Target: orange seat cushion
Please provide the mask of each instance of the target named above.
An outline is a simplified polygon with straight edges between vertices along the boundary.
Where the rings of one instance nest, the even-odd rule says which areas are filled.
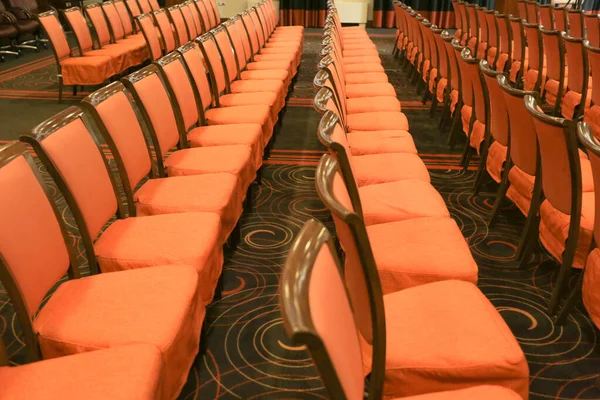
[[[102,272],[110,272],[128,270],[168,264],[184,264],[193,266],[198,274],[199,290],[205,305],[212,300],[215,286],[222,270],[223,260],[222,246],[224,242],[219,215],[212,213],[191,212],[120,219],[111,224],[95,243],[94,248]]]
[[[463,388],[476,385],[487,384],[499,385],[514,390],[524,399],[528,399],[529,387],[529,370],[525,356],[513,334],[499,313],[481,291],[471,283],[455,280],[448,280],[415,287],[384,296],[387,338],[386,373],[383,396],[401,397]],[[364,359],[366,370],[370,370],[370,349],[365,345]]]
[[[246,65],[248,71],[261,70],[286,70],[291,77],[293,69],[291,60],[287,61],[288,60],[275,60],[271,61],[265,61],[251,62]]]
[[[362,155],[392,153],[408,153],[417,154],[417,150],[412,136],[406,131],[397,130],[399,131],[374,131],[370,132],[360,131],[355,131],[347,134],[347,139],[351,149],[352,155],[358,156]]]
[[[377,56],[354,56],[352,57],[343,57],[344,68],[346,69],[346,65],[355,64],[366,64],[377,63],[381,64],[381,59]]]
[[[256,92],[252,93],[239,93],[222,95],[219,99],[219,106],[224,107],[263,106],[269,106],[269,119],[266,124],[268,127],[277,122],[279,117],[279,113],[282,107],[281,100],[277,93],[269,92]],[[243,113],[235,112],[234,114],[237,121],[243,115],[249,114],[251,118],[256,119],[258,115],[264,115],[264,110],[253,109],[251,110],[233,110],[216,112],[212,112],[214,118],[214,114],[230,113],[234,111],[240,111]],[[222,122],[226,121],[226,118],[218,120]]]
[[[376,83],[388,83],[388,77],[386,73],[378,72],[369,72],[367,73],[353,73],[345,75],[345,79],[347,84],[355,84]]]
[[[284,83],[285,89],[289,86],[291,79],[288,69],[271,69],[269,70],[256,70],[242,71],[239,77],[243,80],[255,80],[259,81],[264,80],[280,80]]]
[[[582,94],[574,91],[568,91],[564,96],[561,105],[561,112],[564,117],[568,119],[572,119],[575,114],[575,110],[581,102],[582,98]],[[586,110],[590,108],[591,102],[591,90],[588,90],[585,107]]]
[[[373,252],[384,294],[391,293],[415,286],[443,280],[454,279],[463,280],[477,285],[478,268],[472,256],[468,245],[455,221],[450,218],[418,218],[408,220],[368,226],[367,231]]]
[[[441,195],[429,184],[420,180],[402,180],[404,181],[393,182],[367,186],[358,188],[363,211],[363,218],[366,225],[371,225],[405,220],[414,218],[431,217],[438,217],[449,218],[449,212]]]
[[[285,62],[290,63],[291,67],[292,67],[291,72],[294,76],[297,72],[298,66],[299,64],[295,56],[283,54],[258,54],[254,56],[254,62],[269,62],[273,61],[278,62]]]
[[[103,400],[107,399],[122,400],[138,399],[143,400],[156,400],[162,373],[162,361],[160,352],[155,346],[147,344],[136,344],[84,353],[22,365],[17,367],[0,367],[0,385],[2,389],[0,399],[6,400],[47,399],[74,399]]]
[[[365,39],[352,39],[344,40],[343,47],[344,51],[348,50],[375,49],[377,49],[376,45],[369,39]]]
[[[592,105],[584,114],[584,122],[590,125],[590,126],[595,137],[600,137],[600,105]]]
[[[385,72],[383,67],[380,63],[373,62],[369,63],[352,63],[344,66],[345,73],[348,74],[364,73],[371,72]]]
[[[348,98],[350,98],[388,96],[396,97],[396,93],[394,88],[391,84],[387,83],[369,83],[367,84],[352,84],[346,85],[346,94]]]
[[[261,124],[233,124],[229,125],[213,125],[196,127],[189,131],[187,137],[190,147],[208,147],[230,145],[245,145],[250,147],[253,155],[255,169],[257,170],[261,167],[264,150],[263,144],[262,129]]]
[[[478,155],[480,152],[480,148],[485,136],[485,125],[481,123],[478,119],[475,119],[471,133],[469,141],[470,142],[470,146],[477,150]]]
[[[360,98],[350,98],[346,100],[346,109],[348,114],[353,114],[375,112],[382,112],[386,111],[401,112],[401,102],[394,96],[374,96],[376,97]]]
[[[252,151],[250,147],[242,145],[231,145],[227,146],[203,147],[190,148],[176,151],[164,162],[168,176],[196,175],[220,173],[227,173],[232,174],[237,177],[239,183],[240,193],[246,193],[249,186],[256,177],[256,171],[252,157]]]
[[[514,202],[516,206],[520,209],[523,215],[527,215],[533,194],[533,189],[535,177],[528,174],[515,165],[510,169],[508,177],[510,185],[507,191],[506,196]]]
[[[438,82],[436,89],[436,97],[438,101],[438,102],[443,103],[445,99],[445,92],[447,85],[448,82],[446,78],[441,78]]]
[[[379,52],[376,48],[374,49],[364,49],[348,50],[344,49],[343,52],[343,58],[362,57],[379,57]]]
[[[239,187],[237,177],[231,174],[224,173],[199,175],[177,176],[166,178],[151,179],[144,183],[134,195],[134,199],[137,216],[145,216],[186,212],[208,212],[217,214],[221,220],[222,230],[220,237],[222,241],[226,240],[233,230],[242,213],[243,201],[246,193],[239,193]]]
[[[74,57],[65,59],[60,61],[64,85],[90,85],[101,84],[120,71],[116,71],[113,65],[112,60],[109,56],[92,56],[87,57]]]
[[[490,145],[486,161],[486,169],[490,176],[498,183],[501,181],[504,162],[506,161],[507,151],[507,147],[496,141]]]
[[[570,216],[553,207],[550,201],[546,200],[541,204],[540,211],[541,218],[539,232],[540,239],[545,248],[550,252],[557,261],[562,262],[562,255],[565,249],[565,243],[567,239],[570,223]],[[576,268],[583,268],[588,255],[593,234],[594,214],[594,203],[595,197],[593,192],[582,192],[581,218],[578,243],[575,257],[572,266]]]
[[[209,125],[253,124],[258,124],[262,126],[263,148],[268,143],[273,133],[274,122],[272,119],[272,107],[263,104],[259,105],[233,106],[236,103],[258,101],[264,100],[265,102],[269,100],[266,96],[263,100],[261,93],[248,93],[242,96],[226,98],[226,102],[232,106],[210,109],[205,112],[206,119]]]
[[[68,281],[60,285],[40,312],[33,324],[44,358],[51,358],[138,343],[152,344],[161,351],[163,365],[162,392],[160,398],[175,398],[187,380],[189,370],[199,349],[200,332],[205,315],[205,309],[198,290],[198,275],[194,269],[186,265],[168,265],[92,276]]]
[[[403,400],[479,400],[483,399],[490,400],[522,400],[522,397],[514,391],[505,387],[488,385],[480,385],[463,389],[432,393],[416,396],[404,397]]]
[[[381,183],[392,182],[410,179],[418,179],[426,182],[430,182],[430,175],[425,165],[418,155],[407,153],[389,153],[387,154],[373,154],[357,156],[352,156],[351,161],[356,182],[359,187]]]
[[[405,114],[398,112],[371,112],[367,113],[351,114],[347,116],[347,124],[349,132],[358,131],[370,131],[393,130],[409,130],[408,120]]]
[[[587,310],[590,317],[596,326],[600,328],[600,292],[598,288],[600,284],[600,249],[596,248],[589,255],[585,267],[582,291],[583,302]]]
[[[275,93],[278,97],[278,101],[276,105],[277,109],[279,110],[284,106],[287,89],[281,80],[238,80],[230,84],[231,93],[245,93],[268,92]]]

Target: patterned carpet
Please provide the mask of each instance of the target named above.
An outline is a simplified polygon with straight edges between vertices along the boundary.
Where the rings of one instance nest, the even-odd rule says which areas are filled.
[[[242,217],[242,243],[225,263],[225,292],[223,298],[209,306],[206,324],[208,328],[207,353],[192,371],[180,399],[298,399],[327,398],[322,383],[306,352],[289,341],[284,334],[278,310],[278,280],[287,251],[304,221],[311,217],[319,218],[331,227],[331,220],[313,189],[315,165],[323,151],[316,138],[315,130],[320,116],[311,108],[312,85],[318,50],[318,32],[307,30],[304,57],[299,78],[277,138],[275,148],[263,171],[262,185],[254,193],[255,209]],[[480,269],[479,286],[505,318],[526,354],[531,372],[531,399],[600,399],[600,393],[592,386],[600,365],[597,330],[580,304],[563,327],[556,326],[545,312],[558,268],[556,263],[541,249],[527,270],[519,271],[513,257],[524,219],[517,209],[507,204],[494,227],[487,227],[486,220],[497,188],[490,183],[477,197],[471,194],[473,172],[457,169],[459,145],[453,152],[444,144],[446,136],[437,129],[438,114],[433,118],[429,116],[428,106],[423,106],[398,64],[390,55],[393,35],[379,29],[373,37],[382,52],[385,67],[399,94],[420,154],[430,169],[433,184],[441,193],[468,241]],[[36,107],[35,119],[27,121],[30,127],[43,119],[42,115],[58,111],[71,103],[58,105],[48,97],[56,88],[46,80],[52,73],[52,66],[40,63],[27,74],[4,80],[7,64],[0,73],[0,97],[7,98],[10,90],[17,94],[10,100],[0,100],[1,113],[9,115],[24,103]],[[0,290],[0,330],[15,365],[24,361],[24,353],[12,307],[4,291]],[[0,139],[14,139],[21,129],[16,121],[6,125]],[[80,247],[76,231],[72,227],[73,242]],[[65,210],[65,218],[68,223],[72,220]],[[48,51],[38,56],[47,57]]]

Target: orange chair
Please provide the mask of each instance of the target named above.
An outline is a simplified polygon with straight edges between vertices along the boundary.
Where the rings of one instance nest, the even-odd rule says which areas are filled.
[[[463,26],[460,11],[458,6],[459,0],[453,0],[451,1],[454,12],[455,18],[455,27],[456,29],[454,34],[454,38],[460,41],[466,29],[467,28]]]
[[[125,0],[113,0],[112,2],[114,6],[117,11],[123,27],[125,37],[140,35],[139,37],[143,39],[143,35],[137,33],[138,29],[134,24],[134,18],[128,9]]]
[[[114,1],[110,0],[102,2],[102,9],[109,23],[109,27],[114,41],[135,44],[134,48],[146,50],[146,44],[143,35],[133,33],[133,28],[132,21],[127,12],[125,4],[122,0]],[[148,59],[148,54],[143,55]]]
[[[135,20],[136,17],[142,14],[142,11],[139,6],[136,0],[124,0],[127,9],[132,19]]]
[[[157,0],[148,0],[149,5],[150,3],[151,11],[156,11],[160,9],[160,5],[159,5]]]
[[[157,31],[154,25],[151,14],[142,14],[135,17],[135,18],[145,40],[151,60],[156,60],[162,56],[163,52],[162,48],[166,46],[165,37],[161,35],[161,39],[160,40]]]
[[[395,42],[392,54],[395,58],[400,52],[402,58],[406,47],[406,43],[408,39],[407,33],[407,29],[405,25],[405,21],[403,15],[403,7],[405,7],[404,3],[395,0],[392,4],[394,8],[395,20],[397,29]]]
[[[564,6],[562,7],[553,7],[553,17],[555,29],[562,32],[566,32],[567,30],[568,22],[567,15],[567,11],[565,7]]]
[[[590,89],[592,78],[589,72],[588,55],[582,39],[569,36],[563,33],[562,38],[564,43],[566,54],[566,62],[568,66],[568,78],[565,83],[565,89],[560,109],[563,117],[575,120],[584,114],[585,110],[589,109],[591,100]]]
[[[527,22],[530,24],[539,24],[538,7],[537,8],[538,4],[535,0],[527,0],[526,2],[526,6]]]
[[[417,94],[420,94],[421,90],[423,90],[422,103],[425,104],[430,95],[429,90],[429,81],[432,73],[433,74],[437,75],[437,66],[438,68],[437,54],[435,51],[431,29],[432,24],[428,20],[424,19],[419,23],[419,27],[423,41],[423,55],[420,67],[420,75],[418,76],[417,89]],[[385,80],[387,83],[387,75]]]
[[[488,32],[487,51],[485,59],[486,59],[489,65],[495,68],[499,55],[498,49],[499,45],[499,36],[497,24],[495,15],[497,13],[493,10],[488,10],[484,9],[482,18],[485,19],[486,24]]]
[[[586,38],[590,46],[596,47],[600,47],[600,16],[595,13],[584,13],[584,23]]]
[[[101,3],[96,3],[85,6],[85,12],[88,18],[92,22],[92,26],[100,46],[102,50],[118,50],[124,52],[127,56],[126,58],[127,62],[124,66],[123,70],[138,65],[148,59],[148,54],[145,41],[138,39],[125,39],[123,30],[117,28],[123,28],[120,20],[115,20],[115,25],[118,30],[116,31],[110,28],[107,22],[108,18],[104,8]],[[114,19],[118,15],[113,15]]]
[[[538,92],[528,92],[516,89],[512,86],[504,75],[497,75],[497,82],[502,91],[509,117],[510,162],[505,165],[509,185],[501,185],[496,198],[489,222],[493,225],[505,196],[509,198],[526,217],[526,221],[520,239],[515,258],[521,261],[519,268],[525,268],[529,260],[522,256],[537,238],[537,216],[541,199],[541,181],[539,172],[539,159],[537,149],[537,138],[532,118],[525,108],[523,99],[526,95],[539,96]]]
[[[431,30],[433,43],[434,47],[433,51],[435,51],[438,63],[437,74],[431,74],[428,86],[429,91],[432,97],[432,103],[430,109],[430,114],[434,115],[438,103],[445,104],[446,96],[451,73],[448,58],[442,37],[444,30],[436,27],[432,25]]]
[[[199,36],[201,35],[202,29],[199,22],[199,15],[196,7],[191,5],[192,0],[188,0],[180,5],[180,9],[185,21],[189,34],[191,40],[195,40]]]
[[[483,100],[479,107],[484,109],[485,117],[485,130],[483,138],[483,145],[480,152],[480,161],[477,173],[474,182],[474,192],[477,193],[480,186],[486,173],[496,182],[507,185],[507,174],[503,173],[505,163],[508,158],[509,133],[508,120],[509,116],[506,107],[502,94],[497,82],[497,76],[503,73],[492,69],[486,60],[481,60],[479,64],[480,72],[480,82]]]
[[[167,13],[170,22],[174,28],[175,34],[177,41],[177,47],[181,46],[189,42],[191,38],[182,13],[179,5],[175,5],[167,8]]]
[[[458,116],[456,112],[458,104],[462,102],[460,94],[461,86],[461,82],[460,71],[457,63],[456,54],[454,50],[452,42],[453,42],[452,36],[448,36],[447,32],[441,35],[448,61],[449,73],[450,77],[449,82],[450,84],[445,93],[444,108],[439,124],[441,130],[448,121],[453,120]],[[457,41],[458,44],[461,43]]]
[[[149,0],[137,0],[137,2],[138,6],[141,11],[141,13],[151,13],[153,10]]]
[[[565,63],[565,53],[564,42],[559,31],[555,30],[549,30],[541,29],[543,43],[543,47],[547,62],[546,82],[544,84],[544,92],[543,97],[548,105],[553,106],[553,115],[559,114],[566,81],[568,73]]]
[[[512,66],[513,62],[513,51],[512,28],[510,22],[509,15],[503,14],[495,14],[495,18],[498,31],[499,40],[498,41],[499,46],[497,58],[494,65],[496,70],[500,71],[504,71]]]
[[[479,45],[481,37],[480,34],[480,27],[479,22],[476,11],[477,5],[469,3],[465,5],[466,14],[467,14],[468,35],[467,46],[471,51],[474,56],[478,54]]]
[[[103,55],[71,57],[71,49],[64,31],[59,21],[56,11],[52,10],[47,12],[42,13],[37,16],[39,22],[52,45],[53,52],[56,62],[58,77],[58,101],[62,101],[63,85],[73,85],[73,91],[76,95],[77,85],[92,85],[101,84],[117,73],[114,69],[114,67],[111,57]]]
[[[364,376],[372,372],[372,357],[376,354],[385,354],[384,398],[408,396],[474,386],[491,383],[511,388],[527,400],[529,373],[526,359],[511,331],[494,307],[473,283],[444,278],[440,281],[420,285],[383,295],[378,260],[374,257],[377,246],[394,243],[382,250],[381,255],[397,261],[417,253],[422,258],[424,251],[416,250],[417,245],[395,253],[404,241],[389,240],[402,228],[388,224],[370,227],[381,230],[377,241],[362,223],[361,218],[348,207],[350,201],[338,171],[338,165],[329,154],[322,157],[316,172],[317,192],[332,214],[341,246],[345,254],[344,276],[360,336]],[[467,267],[459,264],[463,260],[452,258],[459,255],[449,248],[450,265],[457,271],[464,271]],[[408,237],[422,234],[421,227],[405,227]],[[456,229],[454,236],[466,246],[463,236]],[[386,347],[386,352],[375,353],[384,342]],[[445,219],[448,224],[455,224],[453,220]],[[407,222],[420,223],[418,219]],[[432,246],[429,239],[426,246]],[[440,329],[446,335],[439,335]],[[384,226],[388,229],[384,235]]]
[[[82,101],[82,106],[93,118],[96,125],[104,140],[108,145],[114,158],[127,202],[129,217],[185,212],[208,212],[218,214],[222,225],[221,237],[224,242],[229,236],[231,245],[237,244],[237,231],[234,230],[241,215],[244,193],[240,193],[238,178],[234,173],[219,173],[162,178],[152,169],[151,148],[161,152],[161,144],[155,130],[150,130],[146,133],[151,137],[151,141],[146,143],[143,130],[123,84],[118,81],[91,94]],[[150,174],[152,178],[141,184]]]
[[[113,255],[138,251],[138,257],[123,257],[120,261],[127,262],[130,270],[82,277],[75,258],[74,249],[65,243],[72,243],[55,204],[50,201],[50,192],[38,173],[38,167],[22,145],[15,142],[3,149],[0,173],[3,183],[1,244],[0,251],[3,261],[0,267],[2,281],[15,307],[31,361],[82,353],[90,353],[76,357],[93,358],[97,350],[140,344],[151,345],[160,352],[160,361],[153,355],[135,363],[135,357],[95,367],[112,369],[120,365],[161,366],[158,398],[175,398],[180,393],[199,348],[200,333],[205,314],[200,292],[198,271],[184,261],[198,262],[196,249],[207,239],[198,233],[207,229],[208,220],[199,220],[196,213],[182,214],[166,235],[169,223],[162,219],[160,229],[149,230],[138,226],[137,247],[130,241],[134,228],[143,218],[122,219],[110,225],[94,246],[99,254],[103,242],[115,232],[117,226],[130,225],[113,237]],[[71,107],[33,131],[47,151],[36,151],[48,171],[54,176],[80,228],[91,228],[94,237],[117,207],[117,198],[98,148],[83,126],[80,110]],[[87,253],[91,272],[98,273],[93,252]],[[105,396],[121,387],[102,388]],[[85,204],[85,208],[72,207],[76,203]],[[82,237],[89,237],[88,231],[81,230]],[[131,389],[135,389],[136,381],[130,379]],[[109,378],[113,374],[101,374],[97,377]],[[50,136],[42,137],[49,130],[55,130]],[[147,268],[131,269],[144,263]],[[54,156],[58,153],[69,155],[64,158]],[[68,376],[87,371],[83,368]],[[156,380],[141,383],[156,385]],[[48,297],[47,292],[55,287],[55,291]],[[24,242],[31,251],[23,251]],[[66,274],[70,279],[59,283]],[[26,387],[35,388],[33,380]],[[62,359],[50,361],[60,365]],[[145,262],[140,259],[142,255],[150,262]],[[111,257],[111,263],[119,262]]]
[[[457,20],[461,20],[460,24],[462,32],[461,36],[459,40],[460,45],[466,46],[469,36],[469,30],[468,23],[467,12],[465,7],[467,3],[464,1],[459,1],[454,4],[457,15]]]
[[[552,10],[553,6],[550,4],[541,4],[537,3],[537,12],[539,16],[539,24],[544,30],[549,31],[555,30],[554,15]]]
[[[172,25],[166,9],[161,9],[151,13],[154,24],[154,29],[160,31],[160,39],[162,43],[163,54],[167,54],[173,51],[177,48],[178,40],[173,30],[173,26]],[[148,29],[151,29],[150,25],[148,25]],[[157,58],[152,59],[156,60]]]
[[[582,269],[589,253],[593,234],[595,195],[591,166],[587,157],[579,153],[577,138],[575,134],[575,123],[565,119],[546,115],[541,111],[534,97],[526,96],[524,100],[527,111],[532,115],[538,140],[542,174],[542,187],[545,199],[540,207],[540,217],[539,238],[545,248],[561,265],[556,283],[553,289],[548,311],[552,315],[557,311],[561,298],[565,291],[572,267]]]
[[[600,326],[600,305],[597,288],[598,282],[598,277],[599,257],[600,251],[597,246],[600,241],[600,218],[595,217],[593,228],[593,242],[583,270],[580,274],[579,279],[573,288],[564,306],[558,313],[556,321],[561,324],[565,321],[573,307],[582,297],[583,303],[591,319],[596,326]],[[590,126],[583,122],[579,122],[577,127],[579,141],[586,148],[593,174],[594,184],[595,187],[600,187],[600,161],[600,148],[597,137],[590,127]],[[594,215],[600,214],[600,196],[594,195]]]
[[[538,24],[523,23],[523,27],[527,41],[528,62],[526,66],[523,67],[523,89],[526,91],[535,91],[541,94],[544,94],[544,86],[546,79],[547,70],[546,63],[546,58],[544,52],[542,35]]]
[[[466,47],[461,46],[453,40],[452,45],[456,63],[460,74],[460,93],[454,113],[453,123],[448,140],[449,145],[453,147],[455,143],[457,135],[461,132],[468,138],[459,165],[468,166],[468,157],[470,158],[470,152],[468,152],[469,140],[476,118],[473,109],[474,104],[472,74],[469,74],[466,68],[467,64],[465,60],[472,54],[470,49]]]
[[[133,398],[144,400],[158,400],[162,370],[160,351],[154,346],[146,344],[131,345],[73,355],[9,368],[4,344],[0,341],[0,383],[2,387],[1,400],[10,400],[44,398],[52,399],[79,398],[98,400],[109,398],[117,400],[129,400]]]
[[[600,79],[592,80],[592,88],[590,96],[590,108],[585,110],[583,116],[583,121],[586,122],[594,135],[600,137]],[[600,76],[600,48],[592,46],[588,43],[584,43],[589,62],[589,66],[592,76]]]
[[[585,38],[584,25],[584,14],[582,10],[576,10],[570,9],[566,11],[569,30],[568,31],[568,36],[575,38],[581,39]]]
[[[529,21],[528,14],[528,10],[527,5],[525,0],[520,0],[518,1],[517,2],[517,9],[518,13],[517,17],[522,20],[527,21],[525,22]]]
[[[490,40],[491,30],[488,26],[486,15],[487,10],[486,8],[477,6],[476,9],[476,18],[480,29],[479,32],[479,43],[476,54],[478,59],[487,59],[488,55],[488,50],[490,46]]]
[[[178,53],[173,53],[159,60],[160,68],[155,64],[149,66],[124,78],[123,83],[132,94],[148,129],[154,131],[160,146],[156,153],[159,176],[178,176],[220,173],[229,173],[237,176],[237,192],[243,198],[257,175],[255,160],[252,148],[244,145],[235,145],[188,148],[188,142],[185,137],[190,123],[188,118],[197,110],[192,103],[184,103],[181,110],[175,97],[182,90],[190,91],[189,83],[185,84],[187,74]],[[167,156],[168,152],[176,146],[180,149]],[[172,71],[176,78],[171,75]]]
[[[385,373],[385,336],[374,339],[372,366],[367,389],[363,383],[363,372],[360,334],[356,329],[356,324],[351,306],[341,274],[341,264],[336,254],[333,239],[325,227],[312,218],[303,227],[298,236],[286,261],[280,287],[280,308],[286,333],[296,345],[303,345],[307,347],[320,373],[330,398],[335,400],[362,399],[367,392],[369,400],[382,400]],[[497,386],[475,386],[475,387],[408,397],[403,398],[409,400],[474,400],[478,399],[501,400],[516,400],[521,398],[518,394],[509,389]],[[383,326],[379,326],[379,336],[383,336]],[[332,323],[331,316],[336,316],[335,323]]]
[[[522,81],[525,73],[528,69],[528,51],[525,43],[526,39],[523,23],[522,19],[511,17],[509,19],[510,22],[511,36],[513,42],[512,55],[511,59],[512,63],[508,64],[509,72],[509,81],[518,87],[517,88],[522,87]]]

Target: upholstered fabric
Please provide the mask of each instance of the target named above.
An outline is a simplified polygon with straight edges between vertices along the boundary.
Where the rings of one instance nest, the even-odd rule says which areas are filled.
[[[591,128],[593,133],[595,137],[600,137],[600,105],[592,105],[584,114],[584,120]]]
[[[533,188],[535,177],[528,174],[521,170],[518,166],[514,165],[510,170],[508,176],[510,184],[509,188],[507,191],[506,196],[514,202],[524,215],[527,215],[533,194]]]
[[[362,206],[364,222],[366,226],[390,222],[401,221],[414,218],[431,217],[449,217],[449,212],[440,194],[429,184],[423,181],[413,179],[367,186],[359,188],[359,194]]]
[[[390,223],[368,226],[367,231],[380,278],[383,294],[391,293],[415,286],[443,280],[454,279],[477,283],[478,268],[471,254],[469,247],[455,221],[450,218],[417,218],[408,220]]]
[[[568,119],[572,119],[575,113],[575,110],[581,102],[582,97],[581,93],[573,91],[568,91],[563,97],[561,104],[561,112],[564,117]],[[591,102],[591,90],[588,90],[588,93],[586,99],[585,109],[589,109]]]
[[[394,96],[373,96],[375,97],[361,98],[350,98],[346,100],[346,108],[347,114],[354,114],[376,112],[401,112],[401,102]]]
[[[366,72],[364,73],[358,73],[346,74],[345,79],[347,84],[356,84],[379,83],[388,83],[388,75],[384,72]]]
[[[209,125],[220,125],[245,124],[249,123],[262,125],[263,147],[268,143],[273,133],[274,122],[271,115],[272,108],[266,105],[248,105],[246,106],[231,106],[227,107],[210,109],[206,111],[205,116]],[[247,98],[255,95],[253,93],[245,98],[234,98],[226,99],[228,103],[252,101]],[[254,98],[260,99],[260,94]]]
[[[557,260],[562,261],[562,254],[565,249],[565,244],[568,234],[570,223],[570,216],[561,212],[557,209],[553,207],[549,201],[545,199],[540,208],[541,219],[539,232],[541,241],[544,246]],[[576,254],[572,266],[575,268],[583,268],[588,255],[593,234],[594,212],[594,192],[587,192],[582,194],[581,217],[579,239]]]
[[[237,176],[241,192],[245,193],[247,189],[256,176],[252,154],[250,147],[242,145],[230,145],[228,146],[202,147],[185,149],[174,152],[164,163],[168,176],[197,175],[219,173],[229,173]]]
[[[187,136],[190,147],[206,147],[234,145],[245,145],[250,147],[253,155],[254,164],[256,171],[262,166],[263,148],[262,127],[258,124],[232,124],[230,125],[213,125],[197,127],[190,130]]]
[[[232,82],[230,87],[232,93],[246,93],[267,92],[276,93],[279,100],[276,106],[278,109],[282,108],[285,101],[285,97],[286,89],[283,82],[279,80],[237,80],[239,81]]]
[[[239,77],[243,80],[254,80],[258,81],[265,80],[280,80],[284,83],[285,89],[290,85],[291,77],[287,69],[272,69],[268,70],[256,70],[242,71]]]
[[[456,389],[483,384],[500,385],[516,391],[523,399],[527,399],[529,391],[529,370],[525,356],[510,329],[484,294],[472,283],[454,280],[448,280],[415,287],[384,296],[387,338],[386,374],[383,395],[399,397]],[[363,353],[366,372],[370,370],[370,350],[366,345]]]
[[[507,154],[507,147],[496,141],[490,145],[488,152],[486,163],[486,169],[489,174],[498,184],[501,180],[503,167]]]
[[[347,57],[343,57],[344,68],[346,69],[346,66],[352,64],[364,64],[377,63],[381,64],[381,59],[377,56],[372,56],[359,56]]]
[[[352,155],[358,156],[362,155],[392,153],[407,153],[418,154],[412,136],[406,131],[398,130],[396,131],[355,131],[347,134],[347,139],[351,149]]]
[[[485,133],[485,126],[477,119],[475,119],[471,133],[470,140],[470,146],[476,149],[479,155],[481,143],[483,142]]]
[[[585,307],[590,317],[596,326],[600,326],[600,293],[597,288],[600,283],[600,249],[595,248],[589,255],[585,267],[584,277],[582,291],[582,296]]]
[[[220,235],[221,240],[225,241],[235,226],[242,213],[242,204],[246,193],[241,193],[236,176],[228,173],[218,173],[210,174],[183,176],[178,176],[148,180],[134,195],[135,206],[138,216],[145,216],[186,212],[208,212],[217,214],[221,220],[222,228]]]
[[[277,122],[279,113],[281,110],[281,100],[277,93],[269,92],[255,92],[251,93],[245,93],[225,94],[219,98],[219,103],[221,107],[233,107],[256,106],[268,106],[270,113],[269,124],[273,124]],[[239,112],[235,112],[236,120],[242,118],[241,115],[253,115],[255,119],[257,115],[264,115],[264,110],[252,109],[249,110],[237,109],[229,111],[241,111]],[[218,112],[211,112],[214,114],[227,113],[225,110]],[[250,112],[243,112],[245,111],[252,111]]]
[[[102,400],[106,399],[123,400],[137,399],[142,400],[158,400],[162,370],[161,352],[155,346],[148,344],[133,344],[131,345],[73,355],[14,367],[0,367],[0,400],[54,399],[75,399]]]
[[[221,223],[218,215],[213,213],[190,212],[121,219],[110,225],[94,246],[101,272],[110,272],[128,270],[168,264],[184,264],[193,266],[198,274],[199,290],[203,301],[206,305],[212,300],[214,289],[222,268],[223,260],[222,244],[223,243]]]
[[[396,93],[394,88],[391,84],[387,83],[368,83],[366,84],[352,84],[346,85],[346,96],[349,98],[375,97],[384,96],[390,96],[395,97]]]
[[[199,347],[200,332],[205,314],[198,285],[198,276],[193,268],[185,264],[140,269],[110,274],[101,274],[66,282],[60,286],[42,309],[33,324],[45,359],[138,343],[152,344],[161,351],[163,366],[162,392],[160,398],[175,398],[187,380],[188,374]]]
[[[431,393],[422,395],[406,397],[402,398],[405,400],[479,400],[483,399],[490,400],[522,400],[522,397],[513,390],[500,386],[484,385],[462,389]]]
[[[348,64],[344,65],[344,70],[346,74],[366,73],[369,72],[384,72],[383,66],[379,63],[373,62],[368,63],[356,63]]]
[[[393,130],[409,130],[409,124],[405,114],[398,112],[370,112],[364,113],[352,114],[347,116],[347,124],[349,132],[358,131],[370,131]]]
[[[359,187],[382,183],[391,182],[409,179],[418,179],[426,182],[430,182],[430,178],[429,173],[424,163],[416,154],[404,153],[395,153],[391,154],[373,154],[357,156],[352,156],[351,161],[356,181]]]
[[[78,57],[68,58],[60,61],[64,85],[92,85],[101,84],[117,73],[114,68],[112,60],[109,56],[89,56],[87,57]]]

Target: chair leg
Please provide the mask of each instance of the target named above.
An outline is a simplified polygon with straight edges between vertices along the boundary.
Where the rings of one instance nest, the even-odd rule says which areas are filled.
[[[472,158],[473,150],[470,146],[468,140],[466,144],[465,142],[465,148],[463,151],[463,155],[461,159],[462,170],[465,171],[467,170],[470,164],[471,158]]]
[[[537,216],[541,200],[541,178],[537,177],[534,184],[534,190],[530,206],[527,215],[525,224],[522,235],[520,239],[516,254],[516,259],[521,259],[530,239],[531,241],[530,234],[531,236],[538,226],[537,221]]]
[[[77,95],[77,91],[78,87],[77,85],[73,85],[72,92],[74,97],[75,96]]]
[[[58,99],[59,103],[62,102],[63,92],[63,81],[62,76],[59,76],[58,82],[59,86],[59,90]]]
[[[560,310],[554,322],[558,325],[562,325],[566,319],[569,315],[571,310],[579,299],[581,298],[581,294],[584,275],[586,270],[582,270],[578,279],[573,289],[564,306]]]
[[[537,242],[539,234],[539,225],[536,217],[536,223],[531,232],[526,239],[525,243],[523,244],[522,251],[522,256],[521,256],[518,268],[520,270],[526,269],[529,264],[530,259],[530,255],[533,253],[535,245]]]
[[[498,214],[507,191],[509,187],[509,183],[508,176],[510,169],[512,166],[512,162],[508,159],[505,164],[502,179],[499,186],[494,204],[488,220],[488,227],[491,227],[493,225]]]
[[[422,104],[425,105],[429,99],[431,94],[428,89],[427,84],[424,84],[425,88],[425,90],[421,100]]]
[[[435,113],[437,108],[438,100],[436,94],[432,95],[432,100],[430,110],[430,114],[432,117]]]
[[[462,130],[462,121],[461,116],[460,109],[457,104],[452,121],[451,129],[450,131],[447,142],[451,149],[453,149],[458,135]]]
[[[574,260],[578,242],[579,228],[575,234],[571,236],[571,228],[569,231],[569,236],[567,239],[565,249],[563,253],[562,261],[558,277],[554,289],[553,289],[548,311],[549,315],[554,315],[557,310],[563,293],[567,285],[568,279],[571,273],[572,265]]]

